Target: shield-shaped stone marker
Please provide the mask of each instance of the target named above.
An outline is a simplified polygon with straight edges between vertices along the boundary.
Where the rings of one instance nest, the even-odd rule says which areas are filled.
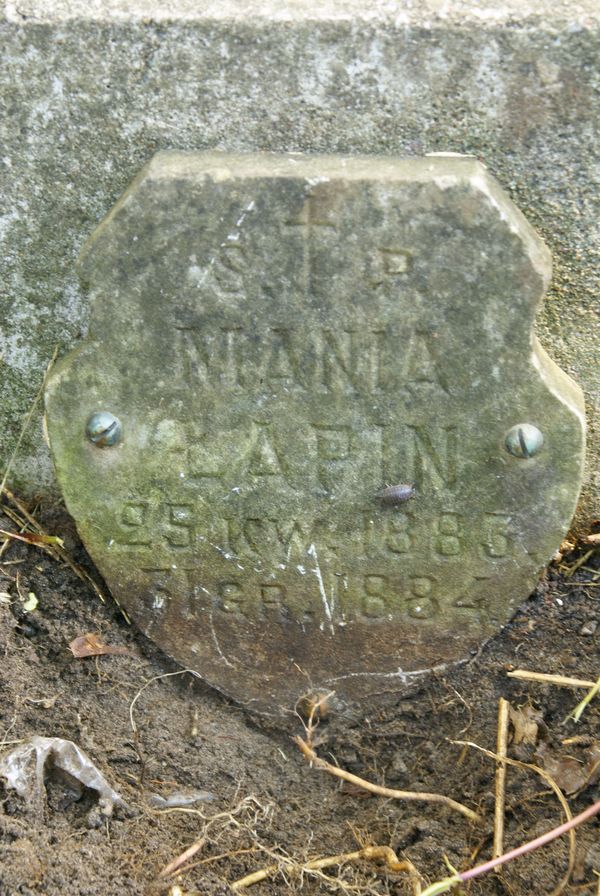
[[[533,317],[551,275],[546,247],[481,164],[469,158],[432,157],[409,161],[383,158],[165,153],[152,159],[82,250],[80,273],[92,296],[89,339],[55,366],[46,393],[48,432],[60,485],[85,545],[109,586],[137,624],[169,654],[230,696],[262,712],[288,711],[303,693],[315,688],[335,690],[341,704],[400,690],[411,674],[463,658],[509,619],[560,542],[574,511],[582,469],[584,422],[580,390],[547,356],[532,334]]]

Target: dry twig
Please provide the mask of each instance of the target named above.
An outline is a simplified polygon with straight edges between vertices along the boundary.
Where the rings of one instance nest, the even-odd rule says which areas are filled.
[[[16,524],[21,526],[24,530],[28,528],[43,539],[36,546],[44,551],[55,560],[63,563],[70,568],[78,578],[90,585],[101,601],[106,603],[106,598],[103,591],[91,576],[70,557],[66,550],[53,540],[56,536],[51,536],[29,512],[22,502],[17,498],[9,488],[4,485],[0,487],[0,496],[4,495],[17,512],[16,514],[9,506],[4,506],[3,510]],[[114,600],[127,622],[131,622],[125,610]]]
[[[546,770],[535,765],[507,757],[502,758],[497,754],[469,741],[452,741],[453,744],[470,746],[496,761],[500,760],[511,766],[532,771],[541,777],[549,785],[556,796],[563,810],[566,819],[565,826],[561,826],[559,836],[563,833],[569,833],[569,853],[567,870],[563,879],[552,892],[549,896],[559,896],[567,885],[571,876],[575,862],[576,852],[576,841],[574,829],[576,825],[569,824],[573,819],[569,805],[561,790],[552,777]],[[483,866],[479,866],[487,871],[510,860],[506,856],[516,857],[518,851],[514,850],[512,852],[501,857],[494,858]],[[525,852],[537,847],[530,846]],[[461,880],[471,879],[462,877]],[[426,896],[434,896],[433,893]],[[539,845],[543,845],[540,841]]]
[[[570,577],[580,568],[586,563],[588,559],[593,556],[596,550],[596,547],[592,547],[592,548],[580,557],[569,567],[560,567],[566,577]]]
[[[503,854],[503,850],[506,778],[506,764],[508,737],[509,715],[510,704],[505,698],[500,698],[498,712],[497,745],[497,754],[500,759],[496,766],[495,793],[494,828],[493,841],[493,857],[495,858]]]
[[[583,712],[589,703],[600,691],[600,677],[596,681],[568,678],[564,676],[518,670],[507,673],[509,677],[525,680],[541,682],[567,687],[576,688],[589,688],[590,690],[586,696],[574,709],[567,718],[572,718],[575,722],[579,721]]]
[[[596,682],[583,679],[570,678],[559,675],[536,672],[532,672],[524,670],[515,670],[507,673],[508,677],[526,681],[532,681],[577,689],[578,688],[590,688],[595,686]]]

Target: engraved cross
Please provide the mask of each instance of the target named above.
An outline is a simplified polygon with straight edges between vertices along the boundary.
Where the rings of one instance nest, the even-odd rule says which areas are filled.
[[[315,294],[315,273],[314,269],[315,255],[315,246],[319,237],[318,228],[326,227],[335,230],[335,223],[326,219],[325,210],[328,203],[327,198],[313,195],[309,195],[306,200],[299,215],[293,220],[286,222],[288,226],[302,228],[303,244],[303,270],[305,287],[309,293]]]

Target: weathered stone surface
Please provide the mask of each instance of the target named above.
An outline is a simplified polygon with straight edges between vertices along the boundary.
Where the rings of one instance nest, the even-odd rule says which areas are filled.
[[[496,0],[372,0],[367,4],[354,0],[206,0],[21,0],[4,4],[0,13],[0,177],[3,202],[0,214],[0,470],[11,457],[47,365],[57,345],[63,350],[76,345],[88,327],[88,301],[74,274],[74,262],[85,239],[148,159],[159,149],[256,150],[419,156],[434,150],[452,150],[479,156],[542,236],[553,254],[554,278],[535,330],[552,357],[583,386],[589,423],[587,471],[576,517],[582,527],[597,516],[600,496],[599,232],[600,100],[600,6],[596,1]],[[13,485],[30,493],[57,491],[36,415],[10,467]]]
[[[90,340],[60,362],[47,385],[47,424],[59,482],[88,550],[113,591],[143,629],[172,655],[233,697],[264,711],[291,706],[311,682],[351,701],[401,684],[406,674],[459,659],[503,624],[528,593],[568,527],[579,491],[583,456],[583,412],[579,389],[532,339],[532,319],[550,278],[550,258],[545,246],[479,162],[466,158],[395,159],[174,153],[157,155],[90,238],[80,260],[80,274],[91,290]]]

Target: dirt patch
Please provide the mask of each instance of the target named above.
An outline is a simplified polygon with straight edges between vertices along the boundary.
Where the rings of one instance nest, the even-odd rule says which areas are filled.
[[[289,736],[304,730],[290,709],[290,732],[271,729],[190,675],[181,670],[126,622],[113,602],[102,604],[94,592],[70,570],[36,548],[13,540],[0,558],[0,706],[0,741],[4,753],[34,735],[67,738],[80,746],[132,809],[106,820],[94,812],[95,794],[75,791],[58,774],[48,774],[43,810],[0,788],[0,894],[104,894],[168,894],[176,883],[184,894],[230,894],[230,884],[257,869],[279,863],[282,870],[242,892],[251,894],[316,893],[412,894],[414,883],[406,873],[392,872],[381,862],[363,861],[296,873],[287,860],[300,865],[318,857],[355,851],[366,845],[390,846],[400,859],[409,859],[428,882],[449,876],[444,857],[463,870],[491,856],[495,763],[473,748],[450,743],[465,739],[493,751],[496,745],[498,699],[502,696],[525,711],[525,721],[536,726],[532,735],[508,749],[512,757],[546,766],[565,789],[574,815],[599,797],[592,752],[600,742],[600,699],[591,702],[579,723],[563,721],[586,692],[508,679],[507,671],[517,667],[594,680],[600,675],[600,558],[597,550],[570,577],[551,567],[530,599],[498,635],[466,663],[445,674],[421,681],[384,711],[374,703],[360,720],[344,723],[332,714],[319,725],[317,753],[349,771],[389,787],[444,793],[484,815],[478,825],[446,807],[394,801],[370,795],[308,766]],[[564,819],[555,795],[536,773],[510,767],[507,774],[505,848],[511,848],[559,824]],[[519,896],[552,893],[567,868],[568,844],[564,838],[477,881],[463,892]],[[597,818],[578,829],[574,872],[566,894],[596,894],[600,870],[600,824]],[[49,530],[64,537],[72,557],[93,573],[70,519],[58,508],[38,508],[35,512]],[[128,649],[125,654],[75,659],[67,644],[90,631],[104,643]],[[178,877],[159,879],[159,872],[203,834],[206,841],[190,862],[196,864]],[[215,798],[181,808],[157,809],[153,795],[209,791]],[[13,521],[0,517],[0,528],[15,529]]]

